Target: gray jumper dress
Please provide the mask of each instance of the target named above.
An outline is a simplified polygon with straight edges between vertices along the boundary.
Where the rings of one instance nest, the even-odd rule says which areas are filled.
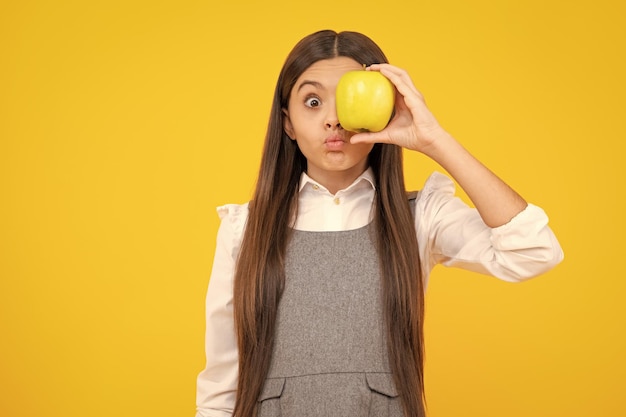
[[[335,232],[314,232],[294,231],[287,249],[285,286],[278,310],[275,344],[269,372],[259,399],[258,417],[305,417],[338,416],[345,417],[378,416],[403,417],[402,408],[389,366],[381,301],[379,259],[373,240],[373,226],[369,225],[355,230]]]

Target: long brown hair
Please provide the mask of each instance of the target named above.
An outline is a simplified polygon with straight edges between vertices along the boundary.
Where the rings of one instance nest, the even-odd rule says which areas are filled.
[[[297,209],[297,185],[301,175],[306,169],[306,160],[295,141],[290,140],[284,131],[283,119],[291,91],[299,76],[311,65],[320,60],[344,55],[366,65],[388,62],[384,54],[372,40],[359,33],[326,31],[315,32],[301,40],[287,57],[277,82],[255,192],[249,207],[249,213],[235,273],[234,288],[234,314],[238,340],[239,358],[239,376],[234,417],[251,417],[256,415],[257,400],[263,387],[270,363],[274,340],[275,320],[284,283],[285,253],[293,220]],[[383,306],[385,313],[390,364],[406,417],[421,417],[425,416],[423,381],[423,285],[420,272],[418,246],[412,217],[405,192],[401,147],[377,143],[369,154],[369,164],[373,170],[377,184],[374,205],[376,240],[381,266]]]

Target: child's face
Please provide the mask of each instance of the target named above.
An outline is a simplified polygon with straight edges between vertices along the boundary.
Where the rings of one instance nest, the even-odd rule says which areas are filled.
[[[307,174],[327,187],[338,182],[354,181],[367,167],[367,157],[373,146],[372,144],[349,144],[349,138],[354,134],[341,128],[336,114],[335,97],[336,86],[341,76],[348,71],[362,69],[362,65],[349,57],[338,57],[316,62],[303,72],[296,82],[291,92],[288,109],[285,109],[285,130],[290,137],[295,140],[307,160]]]

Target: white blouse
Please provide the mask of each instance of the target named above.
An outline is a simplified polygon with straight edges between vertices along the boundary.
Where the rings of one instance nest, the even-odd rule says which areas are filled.
[[[563,252],[554,234],[548,225],[548,217],[540,207],[530,204],[507,224],[492,229],[484,224],[476,209],[470,207],[454,195],[455,187],[451,179],[436,171],[427,180],[416,201],[415,228],[419,246],[422,273],[425,281],[436,264],[457,267],[497,277],[506,281],[517,282],[534,277],[551,269],[563,259]],[[217,235],[216,250],[206,300],[206,326],[205,345],[207,362],[197,381],[197,417],[230,417],[234,406],[238,374],[238,351],[233,319],[233,285],[234,269],[248,213],[248,205],[228,204],[217,209],[221,222]],[[368,169],[349,186],[333,195],[324,187],[303,173],[300,183],[297,217],[294,224],[294,229],[309,231],[338,231],[356,229],[369,223],[373,217],[371,211],[375,190],[375,183],[372,171]]]

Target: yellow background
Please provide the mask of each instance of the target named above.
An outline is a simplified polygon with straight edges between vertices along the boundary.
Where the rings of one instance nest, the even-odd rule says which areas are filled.
[[[623,1],[486,1],[258,1],[1,1],[0,9],[0,415],[10,417],[59,416],[193,416],[196,376],[203,366],[204,299],[218,224],[215,205],[246,201],[252,192],[275,79],[286,55],[300,37],[322,28],[363,31],[380,44],[392,62],[408,70],[442,124],[473,152],[526,197],[546,210],[567,254],[564,263],[542,277],[518,286],[467,272],[437,268],[431,278],[427,300],[427,396],[431,417],[625,416],[626,340],[624,192],[626,6]],[[416,190],[435,166],[421,155],[406,154],[408,182]]]

